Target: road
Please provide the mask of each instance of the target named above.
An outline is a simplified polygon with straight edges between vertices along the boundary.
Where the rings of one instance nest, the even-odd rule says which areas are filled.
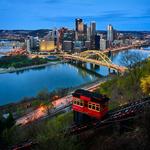
[[[44,118],[48,116],[47,111],[47,109],[42,106],[33,111],[20,118],[16,120],[16,125],[25,125],[37,120],[40,119]],[[54,107],[51,111],[51,114],[52,116],[55,115],[60,112],[64,110],[70,105],[71,105],[72,101],[72,97],[71,93],[73,92],[71,92],[66,96],[64,97],[59,99],[52,102]],[[92,91],[96,90],[99,86],[100,84],[110,79],[111,78],[104,78],[103,80],[99,81],[98,81],[95,83],[88,85],[82,88],[84,89]]]

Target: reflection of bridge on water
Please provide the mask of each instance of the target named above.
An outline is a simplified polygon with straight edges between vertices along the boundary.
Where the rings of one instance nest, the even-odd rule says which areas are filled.
[[[112,62],[105,54],[99,51],[95,50],[89,50],[78,54],[64,54],[61,56],[65,59],[73,61],[82,62],[89,63],[100,66],[105,66],[111,69],[117,70],[117,71],[121,73],[126,72],[124,71],[128,69],[125,67],[114,64]]]

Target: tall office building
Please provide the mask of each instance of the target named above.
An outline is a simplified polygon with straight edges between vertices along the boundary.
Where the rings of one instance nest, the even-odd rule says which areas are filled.
[[[34,51],[38,51],[39,49],[39,38],[38,37],[28,36],[27,40],[26,41],[26,47],[28,52]]]
[[[63,41],[63,44],[62,49],[65,51],[71,52],[73,48],[73,42],[71,41]]]
[[[84,34],[87,34],[87,24],[84,24]]]
[[[92,49],[91,48],[91,42],[89,41],[85,41],[85,48],[88,50]]]
[[[100,35],[95,35],[95,49],[98,50],[100,49]]]
[[[107,41],[104,39],[100,39],[100,50],[105,50],[107,47]]]
[[[53,30],[53,33],[54,43],[56,47],[58,44],[58,30],[56,28]]]
[[[84,27],[83,20],[81,19],[76,19],[75,23],[76,21],[76,31],[79,32],[83,32],[84,31]]]
[[[87,41],[90,41],[91,39],[91,28],[89,27],[87,27]]]
[[[96,32],[96,22],[94,21],[90,23],[91,32],[91,36],[95,36]]]
[[[112,25],[108,25],[107,30],[107,40],[109,43],[113,42],[114,38],[114,33],[113,26]]]
[[[62,49],[63,42],[64,40],[64,35],[67,31],[68,33],[68,29],[63,27],[64,28],[59,29],[58,32],[58,49]]]
[[[26,41],[26,48],[29,53],[31,52],[31,47],[30,40],[29,37]]]
[[[90,28],[91,32],[90,30],[91,38],[90,36],[91,40],[90,38],[91,42],[91,49],[95,49],[95,42],[96,28],[96,21],[95,23],[94,21],[90,23]]]

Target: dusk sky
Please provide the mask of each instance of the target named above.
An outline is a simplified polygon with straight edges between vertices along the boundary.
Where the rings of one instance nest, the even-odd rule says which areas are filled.
[[[0,29],[33,29],[50,28],[59,27],[66,26],[64,27],[74,28],[74,18],[83,18],[85,21],[85,23],[89,23],[91,21],[97,21],[97,29],[101,30],[105,30],[107,25],[111,24],[118,30],[150,30],[150,0],[0,0]]]

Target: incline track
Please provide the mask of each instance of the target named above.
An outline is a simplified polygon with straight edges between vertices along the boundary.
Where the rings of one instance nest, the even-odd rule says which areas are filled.
[[[70,128],[69,129],[66,135],[72,135],[79,134],[90,129],[95,128],[100,128],[113,123],[118,122],[124,121],[135,118],[138,114],[144,111],[145,106],[150,105],[150,97],[149,97],[133,102],[130,103],[117,108],[118,109],[113,110],[108,112],[107,118],[102,120],[98,120],[93,122],[89,122],[84,124],[78,125],[74,125]]]

